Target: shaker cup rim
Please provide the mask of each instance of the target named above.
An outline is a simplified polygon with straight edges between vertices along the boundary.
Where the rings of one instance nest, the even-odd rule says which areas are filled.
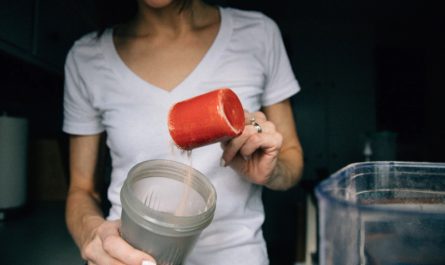
[[[160,233],[168,234],[172,236],[182,236],[185,234],[193,234],[207,226],[212,221],[214,212],[216,207],[216,191],[211,183],[201,172],[194,168],[191,168],[193,176],[197,178],[200,181],[206,183],[206,186],[211,189],[210,202],[205,203],[212,205],[203,212],[193,216],[176,216],[170,213],[158,212],[147,207],[133,194],[130,181],[139,177],[133,174],[149,164],[156,164],[173,170],[173,165],[183,170],[188,166],[182,163],[176,161],[163,159],[155,159],[141,162],[132,167],[130,170],[122,188],[121,197],[122,208],[125,204],[126,213],[135,221],[140,225],[148,229],[156,229]],[[170,234],[171,230],[175,231],[174,235]]]

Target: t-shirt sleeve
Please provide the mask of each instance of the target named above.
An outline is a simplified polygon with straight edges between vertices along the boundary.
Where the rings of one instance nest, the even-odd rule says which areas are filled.
[[[266,81],[265,90],[262,97],[262,105],[266,106],[274,104],[286,99],[297,93],[301,89],[295,77],[284,45],[280,30],[275,22],[264,15],[264,19],[266,42],[265,67],[266,67]]]
[[[80,73],[81,66],[76,57],[76,53],[75,50],[71,49],[67,56],[65,67],[64,96],[64,110],[63,131],[70,134],[83,135],[87,135],[96,134],[102,132],[104,128],[101,122],[101,114],[99,110],[93,106],[91,94],[87,88],[87,83],[84,76]]]

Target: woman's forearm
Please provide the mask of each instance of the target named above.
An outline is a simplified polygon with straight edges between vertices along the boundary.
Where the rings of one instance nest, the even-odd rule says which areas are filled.
[[[274,190],[286,190],[294,186],[301,178],[303,170],[303,156],[301,148],[297,147],[293,147],[286,150],[282,151],[280,155],[276,165],[270,177],[270,180],[264,185],[268,188]]]
[[[263,110],[269,120],[275,124],[277,131],[281,133],[283,141],[283,144],[279,153],[277,163],[270,176],[269,177],[269,181],[264,185],[267,187],[274,190],[286,190],[292,187],[301,179],[303,172],[303,150],[299,140],[296,128],[297,127],[293,116],[293,112],[290,100],[286,100],[267,107],[264,107]]]
[[[100,197],[95,191],[95,185],[94,175],[101,134],[93,135],[78,136],[74,135],[70,136],[70,185],[67,198],[66,207],[66,220],[68,229],[79,248],[82,249],[83,244],[90,239],[92,232],[98,225],[104,221],[102,212],[99,207],[100,203]]]
[[[78,247],[82,249],[83,244],[90,239],[92,233],[104,220],[103,214],[99,206],[100,202],[96,194],[80,189],[74,189],[69,191],[66,206],[66,216],[67,226],[69,231]]]

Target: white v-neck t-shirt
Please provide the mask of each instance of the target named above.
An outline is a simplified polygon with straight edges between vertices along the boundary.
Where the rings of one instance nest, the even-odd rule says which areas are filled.
[[[68,54],[65,67],[64,121],[63,129],[66,133],[76,135],[89,135],[107,131],[107,142],[112,160],[111,183],[108,190],[108,197],[112,205],[108,219],[119,219],[121,213],[120,190],[130,168],[140,162],[153,159],[169,159],[189,164],[188,157],[178,152],[172,152],[172,142],[168,133],[167,120],[168,111],[174,103],[221,87],[229,87],[238,95],[245,109],[252,112],[289,98],[300,90],[291,68],[278,27],[272,20],[259,12],[245,11],[229,8],[220,8],[221,24],[216,38],[202,60],[186,78],[170,92],[155,86],[142,79],[129,69],[119,56],[113,44],[112,29],[108,29],[99,37],[94,33],[87,34],[75,43]],[[247,181],[229,167],[220,167],[220,160],[223,152],[219,143],[194,149],[192,153],[192,166],[208,177],[217,190],[217,202],[214,220],[202,233],[198,241],[186,261],[184,265],[257,265],[268,264],[267,252],[261,229],[264,219],[264,212],[261,197],[262,188]]]

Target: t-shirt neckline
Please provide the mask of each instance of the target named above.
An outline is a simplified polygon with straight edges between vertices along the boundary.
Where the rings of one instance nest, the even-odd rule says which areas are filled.
[[[113,28],[107,28],[103,34],[101,43],[105,57],[115,73],[123,79],[124,83],[129,84],[150,92],[168,94],[174,94],[187,87],[197,89],[197,87],[202,80],[209,75],[215,66],[215,61],[222,53],[229,41],[232,33],[232,23],[230,14],[222,7],[218,7],[221,19],[219,30],[212,44],[196,67],[192,71],[189,75],[170,91],[154,85],[143,79],[131,70],[120,57],[114,44],[113,37]]]

